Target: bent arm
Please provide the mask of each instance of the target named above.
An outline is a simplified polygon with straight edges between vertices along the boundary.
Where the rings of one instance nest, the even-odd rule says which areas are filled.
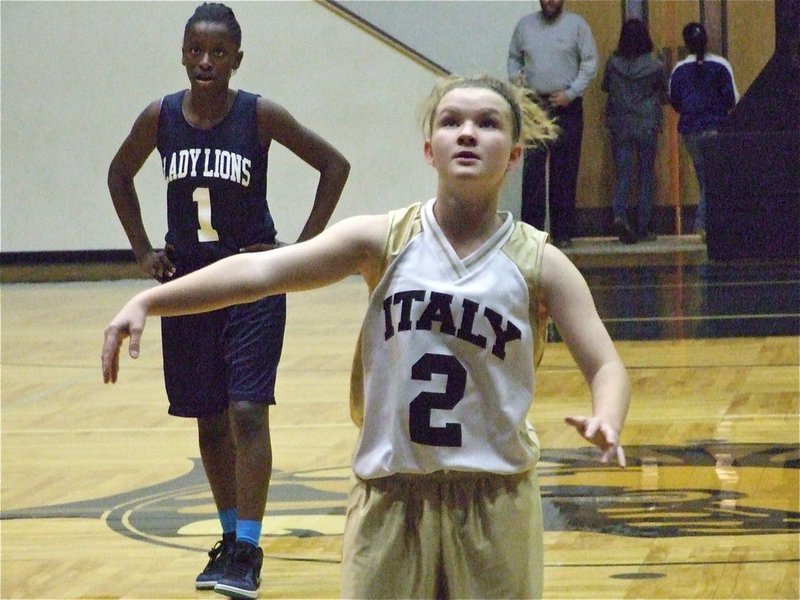
[[[592,400],[592,412],[596,422],[585,422],[582,434],[607,452],[615,452],[628,410],[630,399],[630,384],[627,372],[606,329],[599,316],[586,281],[575,266],[557,249],[549,244],[545,249],[542,271],[542,284],[545,303],[561,336],[564,340],[590,388]]]
[[[594,38],[590,29],[587,24],[583,23],[579,26],[577,44],[579,56],[579,66],[578,73],[576,77],[565,92],[570,101],[574,101],[578,96],[583,96],[591,81],[596,76],[599,65],[599,53]]]
[[[264,98],[259,98],[258,105],[259,130],[264,143],[274,139],[319,172],[320,176],[311,211],[297,241],[301,242],[310,239],[325,229],[338,202],[349,174],[350,165],[346,158],[333,146],[317,134],[302,125],[283,107]]]
[[[107,178],[108,187],[116,212],[128,238],[137,261],[142,264],[153,249],[144,227],[139,200],[134,184],[134,178],[156,146],[157,128],[160,109],[160,100],[151,103],[137,118],[130,132],[111,161]]]

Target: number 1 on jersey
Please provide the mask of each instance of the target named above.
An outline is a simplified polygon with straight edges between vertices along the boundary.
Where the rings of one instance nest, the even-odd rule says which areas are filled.
[[[198,221],[199,225],[198,234],[198,242],[210,242],[219,241],[219,234],[213,227],[211,221],[211,201],[209,188],[205,187],[199,187],[194,189],[192,197],[197,206]]]

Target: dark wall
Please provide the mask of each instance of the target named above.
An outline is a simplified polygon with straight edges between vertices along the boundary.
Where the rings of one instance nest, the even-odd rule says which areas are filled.
[[[727,122],[718,135],[708,140],[705,147],[709,160],[707,191],[708,211],[707,236],[709,258],[715,259],[752,258],[800,259],[800,0],[775,0],[776,41],[775,53],[732,112]]]

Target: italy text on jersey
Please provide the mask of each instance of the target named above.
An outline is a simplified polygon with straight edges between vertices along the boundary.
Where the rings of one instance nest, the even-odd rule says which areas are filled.
[[[434,321],[440,322],[440,333],[456,336],[481,348],[487,348],[487,337],[475,332],[475,319],[480,307],[480,303],[466,298],[462,301],[463,315],[457,329],[451,305],[454,299],[454,295],[418,289],[395,293],[384,299],[383,306],[385,321],[385,339],[388,340],[395,335],[395,331],[408,331],[412,329],[421,330],[431,330]],[[505,347],[508,342],[520,339],[522,330],[509,320],[504,330],[503,325],[504,318],[502,314],[486,306],[483,311],[483,315],[490,325],[495,337],[492,347],[492,354],[501,359],[505,359]],[[425,307],[415,325],[411,320],[412,306],[414,302],[426,302]],[[392,306],[400,306],[399,314],[393,314]]]
[[[167,182],[188,177],[198,177],[215,178],[233,181],[245,187],[249,186],[251,160],[239,154],[225,150],[206,148],[191,148],[180,150],[162,158],[162,171]]]

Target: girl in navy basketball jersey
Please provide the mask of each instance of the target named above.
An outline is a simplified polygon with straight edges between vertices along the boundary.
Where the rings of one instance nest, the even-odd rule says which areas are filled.
[[[566,422],[603,451],[601,461],[626,463],[619,436],[627,413],[630,392],[627,372],[596,310],[586,281],[563,253],[547,241],[547,235],[497,209],[506,173],[520,164],[524,146],[552,139],[553,125],[522,88],[489,77],[451,78],[439,82],[426,105],[424,158],[439,174],[435,197],[386,214],[346,218],[309,241],[267,253],[232,256],[180,280],[137,294],[106,328],[103,355],[104,381],[117,380],[121,343],[130,335],[129,354],[137,358],[147,315],[171,315],[210,310],[272,294],[324,286],[359,272],[369,288],[369,301],[355,355],[351,384],[351,414],[360,431],[352,462],[355,478],[348,500],[343,542],[341,596],[348,598],[534,598],[543,595],[543,524],[536,466],[540,453],[538,438],[528,419],[533,401],[536,369],[544,348],[548,318],[552,318],[587,381],[591,394],[591,414],[566,417]]]
[[[308,240],[325,229],[350,172],[347,160],[329,143],[296,121],[285,108],[263,97],[229,87],[230,79],[242,63],[241,29],[231,9],[221,4],[203,3],[186,23],[181,55],[191,87],[156,100],[142,111],[111,163],[108,176],[110,195],[141,269],[160,283],[181,277],[225,257],[242,253],[270,250],[280,246],[266,197],[268,151],[273,140],[284,146],[320,173],[316,197],[298,241]],[[200,315],[176,316],[162,319],[164,370],[170,415],[197,418],[200,452],[222,525],[223,538],[210,552],[207,567],[196,577],[196,587],[236,597],[257,598],[263,553],[258,545],[272,467],[268,406],[274,403],[275,376],[282,347],[285,322],[285,295],[275,295],[247,304],[235,305]],[[168,231],[164,250],[154,249],[144,228],[133,179],[151,153],[157,147],[167,187]]]

